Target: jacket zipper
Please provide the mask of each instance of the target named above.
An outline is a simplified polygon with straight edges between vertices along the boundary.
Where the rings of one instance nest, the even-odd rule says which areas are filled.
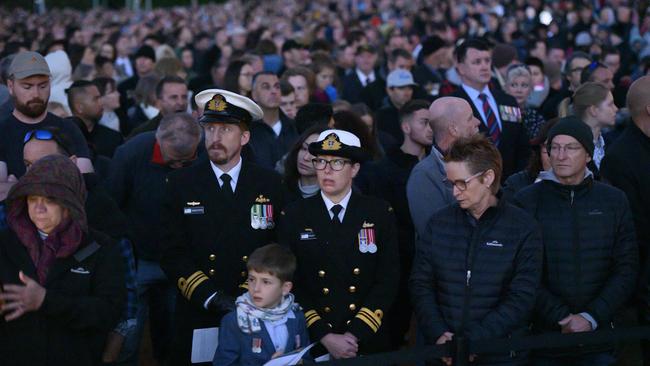
[[[468,249],[466,259],[466,284],[464,294],[464,299],[462,312],[461,325],[461,330],[460,334],[467,337],[465,330],[466,326],[469,321],[469,310],[471,291],[471,278],[472,274],[473,262],[478,240],[480,235],[479,234],[480,229],[477,225],[474,229]]]
[[[579,227],[577,209],[574,205],[575,190],[573,188],[570,193],[570,204],[572,220],[573,232],[573,242],[572,244],[575,273],[575,281],[580,288],[582,279],[581,266],[581,259],[580,251],[581,253]]]

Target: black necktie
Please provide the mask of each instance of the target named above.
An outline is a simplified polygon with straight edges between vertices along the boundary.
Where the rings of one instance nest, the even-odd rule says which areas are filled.
[[[335,224],[341,224],[340,217],[339,219],[339,214],[342,210],[343,208],[341,205],[337,204],[336,204],[329,210],[333,213],[332,222]]]
[[[220,178],[223,183],[222,187],[222,191],[226,197],[230,198],[234,196],[233,189],[232,191],[231,181],[232,179],[230,175],[226,173],[225,173],[220,176]]]

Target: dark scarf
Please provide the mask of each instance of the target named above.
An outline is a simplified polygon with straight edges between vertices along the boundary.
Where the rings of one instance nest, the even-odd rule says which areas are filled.
[[[8,220],[9,226],[26,248],[35,267],[39,284],[45,285],[48,272],[51,267],[57,258],[67,258],[76,252],[80,245],[83,239],[83,232],[80,225],[73,221],[69,217],[64,220],[44,239],[42,239],[36,227],[29,218],[26,210],[17,216],[9,215]]]

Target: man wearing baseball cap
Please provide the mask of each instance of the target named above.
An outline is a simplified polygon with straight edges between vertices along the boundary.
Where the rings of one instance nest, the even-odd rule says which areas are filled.
[[[388,310],[393,303],[398,288],[399,268],[396,226],[392,208],[385,202],[377,198],[360,195],[352,190],[352,181],[360,169],[360,163],[370,158],[361,147],[359,138],[350,132],[339,130],[326,130],[319,135],[318,140],[309,145],[309,152],[316,157],[312,161],[316,171],[321,194],[295,202],[286,208],[282,217],[280,232],[280,243],[289,246],[296,256],[298,269],[296,274],[295,293],[303,308],[311,340],[320,342],[325,348],[313,352],[316,356],[325,353],[336,359],[389,350],[390,342],[385,324]]]
[[[638,249],[635,237],[635,230],[627,198],[621,190],[594,180],[586,165],[592,159],[594,144],[590,128],[575,116],[562,118],[549,132],[547,150],[549,154],[552,170],[540,174],[541,181],[519,192],[515,197],[515,201],[538,220],[542,229],[544,252],[544,269],[533,319],[533,330],[537,332],[553,332],[572,333],[598,331],[614,328],[626,303],[635,292],[638,269]],[[536,365],[573,365],[577,364],[604,365],[615,364],[614,343],[597,346],[548,350],[533,355]]]
[[[376,123],[378,129],[391,135],[400,146],[404,139],[400,124],[399,115],[399,110],[408,102],[413,98],[414,88],[417,86],[410,71],[398,68],[388,74],[386,84],[386,88],[387,98],[385,98],[383,106],[376,112]]]
[[[196,103],[204,108],[199,122],[203,129],[208,158],[190,167],[169,173],[161,211],[162,233],[162,248],[161,267],[172,283],[176,284],[178,291],[175,313],[176,329],[172,347],[170,364],[177,365],[202,364],[211,365],[213,353],[203,359],[192,352],[212,335],[216,337],[215,328],[219,326],[222,316],[235,307],[234,299],[242,293],[247,281],[246,262],[250,253],[274,240],[277,220],[283,205],[280,178],[275,172],[262,168],[242,159],[242,149],[250,140],[249,128],[252,121],[264,117],[261,108],[251,100],[238,94],[218,89],[208,89],[194,96]],[[212,328],[207,333],[194,330]]]
[[[14,58],[9,68],[7,84],[12,100],[14,108],[11,114],[7,116],[0,116],[0,178],[0,182],[6,181],[9,174],[19,178],[25,171],[23,160],[23,141],[26,135],[30,131],[47,127],[57,127],[72,143],[73,153],[77,158],[77,164],[82,173],[88,173],[93,171],[93,167],[89,157],[89,151],[83,135],[76,125],[65,122],[60,118],[46,111],[50,95],[50,70],[43,56],[35,52],[20,52]]]

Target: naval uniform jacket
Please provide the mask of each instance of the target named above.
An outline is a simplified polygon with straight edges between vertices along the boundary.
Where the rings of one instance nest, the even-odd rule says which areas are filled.
[[[392,306],[398,288],[399,276],[399,257],[395,219],[390,206],[382,200],[361,195],[353,191],[340,225],[332,222],[328,211],[321,195],[294,202],[284,210],[280,230],[280,243],[289,246],[297,257],[297,269],[294,278],[296,299],[302,305],[311,339],[317,341],[329,333],[353,333],[359,340],[360,354],[386,350],[388,332],[383,325],[387,311]],[[374,244],[376,251],[361,253],[360,246]]]
[[[217,327],[223,315],[209,313],[203,305],[216,291],[235,297],[241,294],[247,277],[246,264],[248,257],[254,250],[275,240],[275,223],[271,224],[276,219],[282,205],[281,184],[279,175],[243,160],[233,199],[225,198],[208,159],[196,165],[170,173],[167,178],[166,192],[164,196],[161,215],[162,229],[162,252],[161,266],[169,279],[179,290],[175,312],[177,329],[174,354],[189,365],[192,330],[199,328]],[[269,224],[261,225],[262,218]]]

